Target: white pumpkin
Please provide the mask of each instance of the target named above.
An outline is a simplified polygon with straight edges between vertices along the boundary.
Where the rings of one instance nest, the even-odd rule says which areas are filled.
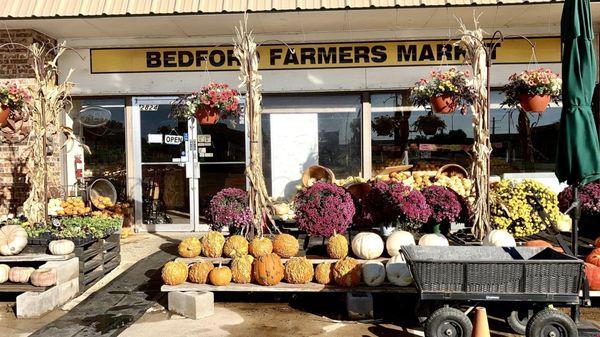
[[[407,286],[413,283],[413,278],[409,268],[403,255],[400,254],[393,257],[387,262],[386,267],[386,274],[389,281],[393,284],[399,286]]]
[[[386,271],[384,266],[381,262],[374,260],[369,260],[362,264],[362,274],[364,283],[369,286],[377,286],[381,285],[385,281]]]
[[[447,239],[441,234],[424,234],[419,240],[418,245],[421,246],[449,246],[449,243]]]
[[[31,275],[35,270],[35,268],[31,267],[12,267],[9,271],[9,279],[11,282],[18,283],[28,283]]]
[[[401,247],[406,246],[415,245],[415,240],[413,235],[409,232],[401,230],[393,231],[386,241],[386,249],[388,254],[392,257],[400,254]]]
[[[0,284],[5,282],[8,280],[8,276],[10,268],[8,265],[4,264],[0,264]]]
[[[508,231],[500,229],[495,229],[497,230],[493,230],[483,239],[482,244],[485,246],[510,247],[516,247],[516,242],[514,238]]]
[[[75,247],[74,243],[70,240],[54,240],[49,243],[49,249],[52,255],[67,255],[73,252]]]
[[[25,230],[19,225],[8,225],[0,228],[0,255],[15,255],[19,253],[24,249],[27,244],[28,236]]]
[[[361,232],[354,237],[351,244],[353,254],[362,259],[368,260],[375,259],[381,256],[383,252],[384,248],[384,243],[381,237],[377,234],[369,232]]]

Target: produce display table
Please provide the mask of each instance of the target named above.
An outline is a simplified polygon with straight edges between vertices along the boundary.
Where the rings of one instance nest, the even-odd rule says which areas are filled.
[[[0,284],[0,292],[12,293],[35,292],[44,292],[51,287],[40,287],[27,283],[14,283],[8,281]]]
[[[273,286],[263,286],[255,284],[241,284],[231,283],[226,286],[216,286],[208,284],[199,284],[187,282],[176,286],[164,285],[160,288],[162,292],[179,291],[185,292],[189,291],[202,292],[200,291],[223,292],[313,292],[336,292],[340,293],[347,292],[360,292],[381,293],[385,292],[392,293],[417,293],[416,288],[412,286],[403,287],[387,284],[375,287],[364,286],[352,287],[342,287],[330,285],[324,285],[312,282],[305,284],[291,284],[283,282]]]
[[[8,256],[0,256],[0,263],[26,262],[40,262],[59,261],[63,261],[71,259],[75,256],[73,253],[66,255],[55,255],[45,254],[25,253],[20,254]]]
[[[201,261],[208,261],[216,265],[220,263],[224,265],[231,263],[231,258],[209,258],[205,257],[187,258],[183,258],[179,257],[174,260],[189,264]],[[317,264],[325,262],[334,263],[338,261],[338,259],[334,259],[318,257],[305,256],[312,264]],[[390,258],[385,257],[381,257],[373,260],[379,261],[385,263]],[[367,261],[367,260],[356,259],[359,263],[363,263]],[[283,258],[281,260],[284,264],[290,259]]]

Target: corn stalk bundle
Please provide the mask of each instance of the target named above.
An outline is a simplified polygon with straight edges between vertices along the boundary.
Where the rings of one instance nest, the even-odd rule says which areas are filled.
[[[491,150],[489,127],[488,80],[487,58],[486,47],[483,41],[483,30],[479,28],[477,20],[475,20],[475,30],[468,30],[464,24],[460,22],[461,39],[457,43],[465,52],[465,62],[472,66],[473,80],[473,86],[476,92],[476,97],[472,106],[473,114],[472,120],[474,131],[473,158],[471,169],[471,176],[474,182],[475,201],[473,207],[473,225],[472,230],[475,237],[480,240],[491,230],[490,217],[489,182],[489,166]]]
[[[240,87],[246,86],[245,116],[249,132],[250,151],[249,162],[246,168],[245,173],[249,183],[249,205],[253,215],[252,228],[247,228],[246,236],[263,236],[265,227],[271,233],[271,226],[278,232],[272,217],[272,203],[267,191],[262,168],[261,111],[262,98],[261,89],[261,76],[258,72],[258,62],[257,45],[252,34],[247,25],[247,15],[236,30],[236,37],[234,43],[234,54],[240,63]]]
[[[28,141],[21,154],[25,161],[27,169],[26,180],[30,185],[31,190],[27,199],[23,205],[23,212],[31,223],[45,223],[47,215],[47,191],[51,185],[58,185],[57,176],[48,174],[48,157],[55,150],[49,144],[62,133],[67,138],[67,142],[75,139],[72,130],[62,125],[62,114],[65,108],[71,107],[70,92],[74,84],[69,81],[72,71],[71,69],[61,84],[58,80],[58,74],[57,61],[66,49],[65,43],[49,47],[44,45],[36,44],[29,45],[28,50],[32,55],[35,78],[32,85],[28,88],[31,99],[26,103],[25,108],[30,115],[31,131]]]

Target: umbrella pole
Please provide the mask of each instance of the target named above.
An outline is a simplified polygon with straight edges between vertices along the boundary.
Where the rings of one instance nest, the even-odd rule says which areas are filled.
[[[581,207],[579,197],[579,184],[578,182],[573,185],[573,201],[572,208],[573,206],[572,219],[572,225],[571,246],[571,250],[574,257],[578,259],[578,226],[581,213]],[[571,307],[571,317],[576,324],[579,323],[579,304],[576,304]]]

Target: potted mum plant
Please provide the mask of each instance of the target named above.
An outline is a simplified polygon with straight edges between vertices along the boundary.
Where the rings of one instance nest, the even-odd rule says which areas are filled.
[[[13,111],[16,111],[21,109],[29,98],[28,94],[25,90],[20,88],[17,85],[8,83],[0,87],[0,125],[5,123],[8,119]]]
[[[430,136],[434,135],[441,129],[445,129],[446,125],[444,121],[440,118],[432,113],[433,112],[429,112],[425,115],[419,116],[413,125],[419,131],[423,132],[425,135]]]
[[[318,182],[309,187],[301,190],[296,195],[294,200],[296,220],[299,229],[306,231],[310,235],[329,237],[337,233],[340,234],[344,233],[352,221],[355,211],[355,207],[351,195],[343,188],[334,184],[325,182]]]
[[[460,106],[461,112],[465,112],[468,105],[472,104],[476,95],[475,90],[469,82],[470,71],[459,71],[455,68],[450,68],[445,71],[441,71],[431,70],[429,79],[421,78],[411,90],[410,98],[414,105],[425,107],[429,104],[433,112],[444,114],[449,114],[454,112]]]
[[[363,222],[375,225],[380,224],[382,236],[389,236],[394,229],[411,230],[417,230],[430,220],[431,210],[422,193],[400,182],[395,182],[375,181],[370,191],[362,202]]]
[[[458,196],[455,192],[444,186],[432,185],[423,188],[421,191],[427,203],[430,207],[432,212],[427,226],[429,232],[437,234],[447,234],[451,224],[459,219],[463,211],[461,203]]]
[[[241,109],[239,103],[238,91],[229,87],[227,84],[210,82],[208,85],[202,87],[200,91],[181,97],[174,107],[171,116],[180,119],[188,119],[194,116],[200,125],[211,125],[216,123],[221,119],[231,118],[234,122],[241,114]]]
[[[550,69],[540,68],[538,69],[528,70],[513,74],[509,78],[509,83],[504,86],[502,90],[505,95],[505,99],[502,103],[503,106],[514,107],[520,106],[524,111],[534,113],[543,113],[546,109],[551,100],[558,104],[560,97],[562,82],[560,77]]]
[[[225,188],[217,193],[211,200],[209,204],[209,215],[214,227],[217,228],[221,228],[228,225],[231,232],[235,229],[240,230],[249,227],[252,223],[252,213],[249,207],[248,195],[244,190],[237,188]]]

